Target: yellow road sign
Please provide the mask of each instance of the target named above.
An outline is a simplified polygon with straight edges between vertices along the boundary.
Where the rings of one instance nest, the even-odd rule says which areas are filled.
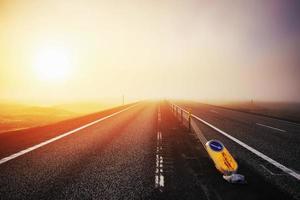
[[[237,163],[233,157],[221,142],[217,140],[210,140],[205,144],[206,148],[207,151],[210,157],[213,161],[215,165],[215,166],[221,173],[225,175],[229,175],[234,173],[236,172],[238,168],[238,164]]]

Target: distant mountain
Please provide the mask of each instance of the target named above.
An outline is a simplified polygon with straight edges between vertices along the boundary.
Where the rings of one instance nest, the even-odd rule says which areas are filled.
[[[96,112],[116,106],[116,104],[103,103],[95,102],[74,102],[76,103],[71,103],[58,105],[53,107],[60,110],[61,109],[72,112],[73,113],[83,114],[87,114]]]
[[[39,126],[51,123],[74,117],[80,114],[66,110],[57,108],[48,107],[30,106],[21,104],[9,103],[0,103],[0,132],[11,130],[26,128],[35,126]]]
[[[35,106],[27,105],[16,103],[0,102],[0,133],[12,130],[20,129],[44,125],[76,117],[82,115],[93,113],[116,106],[116,104],[103,103],[93,102],[80,102],[64,104],[49,107],[43,106]]]

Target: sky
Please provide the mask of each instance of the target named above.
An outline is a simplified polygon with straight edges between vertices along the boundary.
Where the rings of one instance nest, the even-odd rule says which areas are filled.
[[[231,1],[187,0],[183,1],[169,0],[154,1],[150,0],[117,0],[113,1],[79,0],[62,1],[58,0],[0,0],[0,99],[19,101],[40,104],[53,104],[72,101],[95,101],[103,99],[121,99],[123,94],[128,101],[152,98],[177,98],[203,101],[218,100],[289,101],[300,102],[300,4],[298,0],[277,0],[263,1],[259,0],[247,1],[242,0]]]

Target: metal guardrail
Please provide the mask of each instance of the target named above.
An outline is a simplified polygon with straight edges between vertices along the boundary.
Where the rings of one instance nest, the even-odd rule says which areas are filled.
[[[192,114],[191,111],[186,110],[170,102],[171,107],[173,112],[176,118],[180,119],[180,122],[186,126],[187,126],[190,132],[194,132],[208,154],[214,163],[216,168],[223,174],[223,178],[227,181],[231,183],[246,183],[244,175],[237,174],[238,164],[229,152],[221,142],[217,140],[212,140],[208,141],[200,129],[197,125],[196,120],[208,125],[207,123],[198,117]]]
[[[188,111],[174,104],[170,103],[173,112],[178,119],[178,116],[182,124],[186,125],[188,127],[189,131],[193,131],[197,134],[196,135],[201,142],[204,147],[207,142],[207,139],[206,139],[197,125],[194,119],[197,119],[198,117],[192,114],[191,111]]]

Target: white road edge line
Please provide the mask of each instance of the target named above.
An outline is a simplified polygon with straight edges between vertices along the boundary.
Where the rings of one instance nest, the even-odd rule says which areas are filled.
[[[269,157],[260,152],[248,145],[232,136],[209,123],[195,115],[192,114],[192,118],[193,117],[197,119],[206,125],[210,127],[228,138],[245,148],[258,156],[276,167],[280,169],[284,172],[292,176],[298,180],[300,180],[300,174],[292,170]],[[178,106],[174,104],[172,105],[174,105],[186,112],[188,112],[187,111]]]
[[[95,124],[105,120],[119,114],[132,108],[138,105],[139,104],[135,104],[124,109],[109,115],[92,122],[91,122],[80,127],[67,132],[55,137],[43,142],[28,148],[16,153],[1,159],[0,161],[0,165],[18,157],[30,152],[46,145],[53,142],[58,140],[62,138],[77,132],[81,130],[91,126]]]
[[[268,128],[282,132],[286,132],[286,130],[281,129],[270,126],[264,124],[258,123],[256,123],[256,125]]]

